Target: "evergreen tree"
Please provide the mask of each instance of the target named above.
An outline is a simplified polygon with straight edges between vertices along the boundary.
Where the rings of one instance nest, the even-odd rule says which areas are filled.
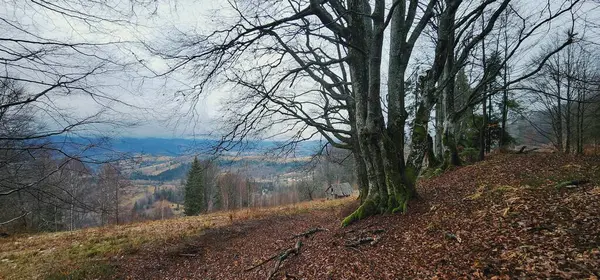
[[[195,157],[190,170],[188,174],[187,181],[185,187],[184,210],[185,215],[189,216],[193,215],[197,215],[204,210],[203,207],[204,185],[203,187],[202,169],[201,165],[196,156]]]

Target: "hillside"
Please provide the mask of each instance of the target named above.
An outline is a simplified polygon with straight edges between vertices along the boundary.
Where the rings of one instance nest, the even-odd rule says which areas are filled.
[[[600,270],[600,158],[576,157],[555,154],[498,154],[479,164],[458,168],[436,177],[420,180],[418,188],[421,198],[410,205],[407,215],[384,215],[370,218],[340,229],[340,220],[358,204],[352,199],[306,203],[288,207],[225,213],[74,232],[3,238],[0,242],[0,278],[15,279],[45,278],[58,279],[70,278],[189,279],[265,279],[274,269],[276,259],[251,270],[246,270],[293,246],[301,238],[302,244],[298,254],[289,256],[277,271],[273,279],[396,279],[400,278],[439,279],[473,278],[490,279],[523,278],[553,278],[598,279]],[[308,238],[293,236],[314,228],[328,229],[310,234]],[[573,180],[584,180],[583,184],[575,186],[560,183]]]

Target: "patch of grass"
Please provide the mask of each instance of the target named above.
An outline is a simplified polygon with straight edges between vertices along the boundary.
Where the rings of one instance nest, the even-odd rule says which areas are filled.
[[[537,188],[547,184],[547,179],[542,178],[535,176],[526,176],[522,181],[522,185],[525,185]]]
[[[115,274],[116,270],[114,266],[106,263],[98,262],[90,262],[81,266],[70,271],[64,272],[56,272],[52,273],[45,277],[46,280],[68,280],[101,279],[105,279],[109,278]]]
[[[487,185],[483,184],[478,187],[475,193],[467,197],[467,198],[472,200],[476,200],[482,197],[482,196],[488,187]]]
[[[429,179],[439,176],[444,173],[444,172],[445,171],[440,168],[432,169],[434,168],[430,168],[426,170],[423,173],[422,177]]]
[[[517,190],[517,188],[512,186],[507,185],[503,185],[492,187],[489,186],[485,184],[479,186],[475,192],[471,195],[467,197],[467,199],[474,200],[481,199],[484,195],[489,194],[503,194],[511,192]]]
[[[501,194],[513,191],[517,189],[517,188],[511,186],[505,185],[500,185],[502,186],[498,186],[492,189],[495,193],[499,193]]]

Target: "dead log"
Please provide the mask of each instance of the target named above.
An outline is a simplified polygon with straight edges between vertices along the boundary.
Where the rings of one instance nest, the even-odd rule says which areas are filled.
[[[517,154],[521,154],[524,153],[524,149],[525,150],[527,146],[522,146],[521,148],[517,153]]]
[[[304,237],[308,238],[309,236],[318,232],[324,231],[328,231],[328,229],[319,227],[315,227],[317,228],[309,229],[308,231],[298,234],[294,234],[292,238],[291,239],[297,238],[300,237]]]

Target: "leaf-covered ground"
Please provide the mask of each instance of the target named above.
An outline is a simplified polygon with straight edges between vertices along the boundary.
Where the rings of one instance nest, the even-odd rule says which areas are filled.
[[[554,154],[498,154],[479,164],[459,168],[433,178],[421,180],[419,184],[420,199],[410,204],[408,214],[378,216],[363,220],[346,228],[340,228],[340,220],[358,206],[352,199],[340,200],[336,206],[326,201],[327,207],[312,206],[293,211],[276,211],[214,226],[154,244],[148,243],[130,252],[118,252],[102,260],[85,275],[67,274],[73,278],[107,278],[130,279],[267,279],[274,269],[276,259],[249,271],[245,270],[291,247],[300,239],[303,244],[298,255],[289,255],[272,279],[478,279],[597,279],[600,273],[600,158],[576,157]],[[315,233],[306,238],[292,236],[317,227],[329,230]],[[585,184],[574,186],[560,183],[574,180],[584,180]],[[170,229],[166,220],[167,235],[176,235],[177,227]]]
[[[275,266],[274,260],[249,272],[243,271],[294,245],[293,235],[317,227],[330,229],[304,238],[300,254],[285,260],[274,279],[369,279],[434,278],[448,279],[467,278],[551,278],[596,279],[600,272],[600,159],[589,157],[574,157],[552,154],[509,155],[503,153],[477,165],[459,168],[432,179],[422,180],[419,185],[421,199],[413,203],[407,215],[387,215],[370,218],[345,228],[340,228],[340,220],[355,207],[355,203],[334,209],[287,216],[277,216],[237,223],[230,226],[208,230],[201,235],[186,242],[126,257],[119,267],[120,276],[137,279],[266,279]],[[572,188],[556,188],[562,181],[588,179],[586,184]],[[348,246],[362,238],[373,237],[375,241],[353,246]]]

